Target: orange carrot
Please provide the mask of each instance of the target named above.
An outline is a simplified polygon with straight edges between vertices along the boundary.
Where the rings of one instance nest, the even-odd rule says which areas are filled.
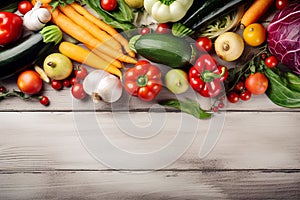
[[[90,13],[83,7],[76,3],[71,3],[73,4],[70,4],[76,11],[82,15],[87,19],[95,24],[100,28],[105,31],[112,36],[118,41],[119,41],[121,45],[122,45],[129,56],[134,57],[135,57],[135,54],[129,47],[128,41],[119,33],[112,27],[108,24],[104,22]]]
[[[241,20],[241,24],[243,27],[247,27],[249,25],[258,21],[266,12],[272,4],[273,4],[274,0],[255,0],[246,11],[243,16]]]
[[[80,26],[87,31],[97,39],[101,42],[102,42],[108,45],[113,48],[118,49],[116,50],[122,51],[122,48],[120,44],[112,37],[102,30],[97,26],[93,23],[88,20],[83,16],[80,14],[70,6],[68,5],[64,5],[66,6],[60,6],[59,9],[63,13],[74,22],[78,25]]]
[[[68,42],[61,42],[59,46],[59,51],[63,54],[71,59],[80,63],[83,63],[91,67],[104,70],[121,78],[122,77],[122,73],[120,70],[110,63],[99,57],[90,51],[84,48],[72,43]]]

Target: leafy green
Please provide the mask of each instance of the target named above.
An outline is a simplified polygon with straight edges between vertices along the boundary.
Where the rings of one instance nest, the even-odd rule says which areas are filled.
[[[183,101],[172,99],[173,100],[168,100],[160,101],[159,104],[165,106],[167,106],[181,110],[181,111],[194,116],[195,117],[199,119],[206,119],[211,117],[212,115],[212,114],[207,112],[202,109],[197,101],[189,99],[187,99],[184,101]]]

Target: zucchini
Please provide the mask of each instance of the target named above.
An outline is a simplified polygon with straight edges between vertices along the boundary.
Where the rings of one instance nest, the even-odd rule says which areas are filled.
[[[193,34],[196,30],[200,29],[202,25],[211,21],[222,14],[223,14],[238,6],[242,3],[246,2],[242,0],[198,0],[193,2],[193,4],[186,14],[179,22],[175,23],[172,27],[172,31],[173,35],[183,37],[181,36],[185,36]]]
[[[129,42],[129,45],[132,50],[142,56],[151,61],[169,66],[173,68],[180,68],[185,66],[190,63],[194,56],[194,51],[192,45],[187,41],[185,39],[174,36],[167,34],[161,34],[152,33],[148,34],[142,35],[137,35],[131,38]]]
[[[12,75],[24,69],[35,61],[39,58],[41,52],[42,52],[48,49],[53,44],[49,43],[47,44],[43,42],[43,38],[41,34],[39,33],[33,33],[22,38],[15,44],[0,48],[0,79],[2,79]]]

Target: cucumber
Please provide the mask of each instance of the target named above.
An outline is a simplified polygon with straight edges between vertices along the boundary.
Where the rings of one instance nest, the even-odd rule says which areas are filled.
[[[38,59],[40,55],[40,53],[48,49],[52,44],[47,44],[43,42],[43,38],[41,34],[39,33],[33,33],[29,35],[20,39],[17,43],[12,46],[4,47],[5,48],[0,48],[0,79],[3,79],[16,73],[24,69]]]
[[[167,34],[162,34],[150,33],[152,34],[138,35],[131,38],[129,42],[129,45],[131,49],[140,55],[153,62],[163,64],[173,68],[181,68],[189,64],[192,59],[194,55],[194,51],[192,45],[184,39],[174,36]]]
[[[174,35],[182,37],[183,36],[191,35],[203,25],[214,19],[218,16],[235,8],[243,3],[245,3],[245,1],[241,0],[194,0],[193,4],[186,14],[179,22],[175,23],[172,27],[172,32]]]

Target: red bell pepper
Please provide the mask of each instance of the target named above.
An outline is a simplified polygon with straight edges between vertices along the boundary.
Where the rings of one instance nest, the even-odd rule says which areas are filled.
[[[23,21],[21,17],[16,14],[9,12],[3,11],[1,12],[0,13],[0,45],[4,46],[5,45],[12,43],[16,41],[21,37],[23,29]]]
[[[228,75],[228,71],[227,67],[223,66],[219,66],[214,58],[208,54],[202,54],[197,60],[194,66],[191,67],[189,71],[189,80],[191,87],[201,95],[205,97],[215,97],[219,95],[223,88],[222,83],[226,79]]]
[[[124,77],[124,87],[127,92],[131,95],[136,96],[145,101],[150,101],[154,99],[158,94],[162,88],[161,73],[160,69],[156,66],[145,60],[140,60],[142,61],[137,62],[134,67],[127,70]]]

